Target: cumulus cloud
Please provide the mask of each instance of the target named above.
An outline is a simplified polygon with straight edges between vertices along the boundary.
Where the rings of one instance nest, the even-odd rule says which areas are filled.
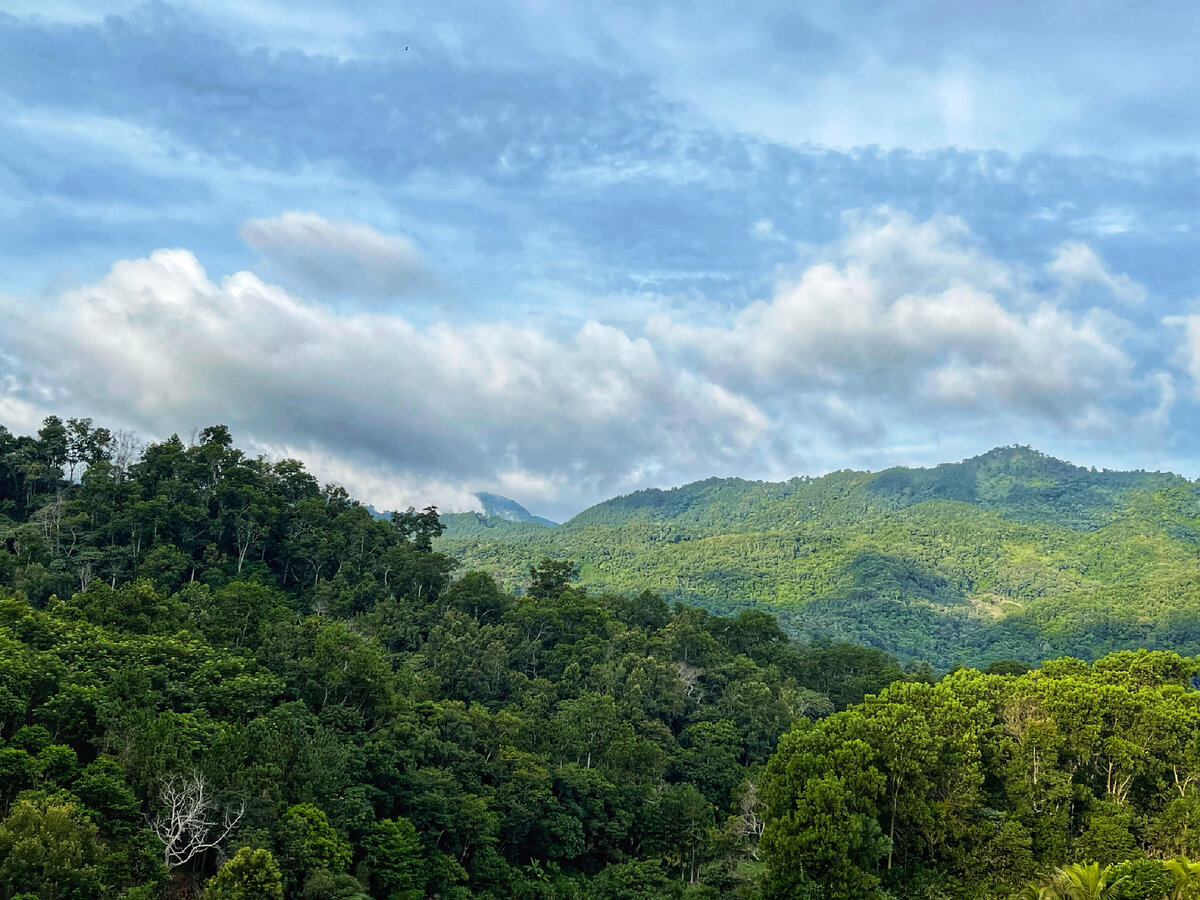
[[[402,235],[384,234],[369,226],[353,222],[333,222],[313,212],[289,211],[272,218],[249,219],[241,228],[241,237],[284,274],[297,279],[302,286],[320,293],[361,297],[388,298],[433,284],[432,274],[421,254],[412,241]]]
[[[1125,346],[1142,332],[1108,310],[1065,308],[1061,290],[1043,290],[1031,272],[989,254],[961,220],[938,215],[924,221],[883,209],[845,217],[846,234],[761,300],[732,311],[693,304],[640,325],[584,320],[563,331],[489,320],[419,325],[394,312],[338,310],[297,295],[246,270],[214,279],[190,250],[162,248],[144,259],[119,261],[101,281],[39,300],[0,299],[0,315],[24,327],[0,334],[0,417],[28,423],[41,410],[88,415],[158,437],[218,422],[231,426],[239,440],[272,456],[297,455],[377,506],[439,505],[471,509],[475,490],[496,490],[559,517],[612,493],[720,474],[778,477],[847,465],[944,460],[959,451],[937,447],[942,433],[970,453],[1013,439],[1038,443],[1048,434],[1084,439],[1118,432],[1143,434],[1166,428],[1174,398],[1172,374],[1140,364]],[[1192,373],[1200,381],[1200,316],[1185,321]],[[927,446],[927,458],[896,457],[897,447]]]
[[[118,262],[101,282],[64,293],[48,306],[9,300],[1,313],[26,325],[0,338],[0,348],[9,354],[10,397],[47,397],[49,407],[123,420],[157,436],[215,422],[228,423],[240,438],[268,448],[302,448],[328,472],[381,503],[426,498],[461,507],[469,490],[518,484],[551,486],[558,499],[610,493],[635,486],[629,480],[647,460],[658,460],[671,471],[702,472],[750,453],[769,424],[753,402],[701,377],[670,367],[647,341],[598,322],[585,322],[568,340],[502,322],[418,328],[399,315],[335,313],[244,271],[214,282],[190,251],[164,248],[143,259]],[[384,489],[380,465],[391,473],[392,487]]]
[[[1120,303],[1132,306],[1141,305],[1146,299],[1146,289],[1125,274],[1113,274],[1095,252],[1088,245],[1078,242],[1067,242],[1060,246],[1055,257],[1047,267],[1048,271],[1067,288],[1096,287],[1106,292]]]
[[[974,415],[995,412],[1037,416],[1060,426],[1111,424],[1119,401],[1139,391],[1134,362],[1121,346],[1119,322],[1094,312],[1072,314],[1031,289],[1021,271],[982,252],[961,220],[937,216],[921,223],[902,213],[881,210],[869,216],[848,219],[852,227],[845,239],[829,251],[832,260],[814,264],[793,281],[780,285],[772,298],[751,304],[722,326],[661,317],[651,323],[652,332],[669,344],[696,355],[712,378],[719,373],[748,393],[838,391],[840,409],[880,397],[909,410],[958,408]]]

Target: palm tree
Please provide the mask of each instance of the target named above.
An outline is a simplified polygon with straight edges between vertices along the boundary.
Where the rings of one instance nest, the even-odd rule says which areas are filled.
[[[1029,885],[1018,894],[1016,900],[1107,900],[1116,896],[1116,887],[1126,880],[1126,876],[1110,880],[1109,867],[1102,867],[1097,863],[1067,865],[1060,868],[1047,880]]]
[[[1174,890],[1169,896],[1169,900],[1184,900],[1189,897],[1200,896],[1200,862],[1193,862],[1182,856],[1164,863],[1164,867],[1172,876],[1175,882]]]
[[[1040,883],[1031,883],[1021,890],[1014,898],[1014,900],[1062,900],[1062,896],[1057,889],[1057,888],[1050,884]]]

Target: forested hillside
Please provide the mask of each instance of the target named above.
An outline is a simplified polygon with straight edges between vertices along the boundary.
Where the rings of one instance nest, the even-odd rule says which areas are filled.
[[[576,584],[574,563],[546,557],[526,569],[517,595],[434,548],[443,526],[434,508],[377,518],[334,485],[321,486],[298,462],[245,457],[222,426],[144,447],[80,420],[47,419],[37,436],[0,435],[0,899],[201,898],[205,900],[403,898],[566,900],[888,900],[1109,897],[1124,900],[1200,897],[1200,767],[1200,661],[1164,651],[1117,652],[1090,665],[1068,657],[1033,670],[1015,659],[944,675],[853,643],[796,642],[760,609],[722,618],[646,591],[595,594]],[[1098,479],[1077,507],[1097,535],[1105,503],[1120,511],[1123,490]],[[1191,496],[1179,480],[1143,475],[1157,488],[1141,497]],[[728,482],[711,488],[736,509]],[[902,494],[919,507],[920,485]],[[859,475],[829,484],[869,484]]]
[[[607,501],[552,529],[477,518],[470,528],[451,527],[437,545],[472,566],[491,572],[506,586],[517,587],[528,562],[549,555],[580,560],[582,583],[600,591],[654,590],[665,597],[724,613],[752,607],[771,611],[794,636],[847,639],[943,666],[1011,658],[1035,660],[1068,654],[1090,659],[1123,647],[1160,647],[1200,653],[1200,487],[1178,476],[1158,473],[1098,471],[1077,467],[1021,447],[1006,447],[957,464],[869,473],[847,471],[775,484],[716,478],[667,491],[648,490]]]
[[[799,717],[830,714],[899,678],[929,679],[927,669],[907,673],[881,652],[847,646],[792,644],[769,616],[754,611],[730,620],[668,605],[652,593],[595,596],[571,585],[572,564],[546,560],[528,574],[519,599],[431,548],[441,526],[433,508],[376,520],[340,488],[319,485],[299,462],[247,458],[221,426],[205,429],[191,445],[175,437],[142,449],[83,420],[48,420],[36,436],[16,437],[0,428],[0,897],[213,897],[624,897],[631,896],[742,896],[754,890],[756,844],[762,825],[756,780],[782,733]]]

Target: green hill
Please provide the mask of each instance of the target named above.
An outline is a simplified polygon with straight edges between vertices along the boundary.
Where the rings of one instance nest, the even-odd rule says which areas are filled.
[[[1115,649],[1145,645],[1200,654],[1200,566],[1200,487],[1175,474],[1084,469],[1023,447],[1003,447],[965,461],[926,469],[895,468],[876,473],[846,471],[777,483],[714,478],[669,490],[646,490],[599,503],[554,529],[510,523],[450,531],[439,545],[468,565],[490,571],[508,586],[521,586],[529,565],[546,556],[577,560],[585,586],[625,593],[650,588],[666,597],[722,612],[757,606],[772,611],[798,637],[842,637],[941,665],[1009,658],[1035,660],[1065,654],[1093,658]]]

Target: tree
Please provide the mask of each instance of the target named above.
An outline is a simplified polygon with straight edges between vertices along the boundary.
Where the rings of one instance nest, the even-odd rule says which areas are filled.
[[[1025,887],[1018,896],[1021,900],[1117,900],[1121,885],[1128,881],[1129,875],[1116,875],[1108,868],[1097,863],[1081,864],[1077,863],[1061,867],[1047,879]]]
[[[1175,892],[1176,880],[1169,869],[1160,860],[1142,859],[1130,859],[1109,867],[1106,874],[1108,881],[1116,885],[1114,896],[1117,900],[1166,900]]]
[[[422,552],[432,551],[433,540],[438,537],[445,531],[445,527],[440,521],[437,508],[433,506],[427,506],[419,513],[411,506],[404,512],[393,512],[391,518],[393,524],[404,540],[411,540],[415,549]]]
[[[202,775],[195,771],[188,775],[172,775],[162,780],[158,799],[164,808],[151,824],[153,831],[163,845],[163,861],[169,871],[184,865],[203,852],[217,848],[232,832],[245,813],[244,802],[236,808],[222,811],[220,815],[211,789]]]
[[[66,444],[64,456],[69,469],[68,479],[74,483],[76,468],[81,464],[90,466],[110,457],[109,448],[112,441],[112,433],[106,428],[92,428],[92,418],[70,418],[66,425]]]
[[[634,861],[608,866],[590,882],[588,896],[596,900],[669,900],[680,897],[684,888],[681,882],[671,878],[654,861]]]
[[[279,867],[269,850],[243,847],[230,859],[206,885],[205,900],[284,900],[283,878]]]
[[[511,596],[501,591],[499,586],[493,577],[483,572],[472,571],[466,573],[447,588],[443,593],[441,598],[446,607],[456,609],[472,617],[481,624],[489,624],[499,621],[512,602]]]
[[[887,779],[873,766],[874,749],[864,741],[846,734],[847,721],[833,718],[814,725],[804,721],[781,739],[779,751],[768,763],[762,791],[767,810],[760,848],[767,868],[763,895],[770,900],[801,897],[823,900],[862,900],[878,896],[879,878],[872,872],[891,847],[879,826],[877,802],[886,789]]]
[[[743,746],[732,723],[726,720],[716,722],[701,722],[688,727],[679,737],[684,749],[678,755],[672,768],[681,780],[686,780],[697,787],[710,803],[719,809],[729,809],[732,791],[743,779],[743,768],[737,763]]]
[[[425,865],[421,843],[415,828],[409,820],[402,818],[381,820],[372,828],[366,840],[366,867],[370,886],[379,896],[391,898],[418,893],[426,881]]]
[[[278,831],[283,870],[292,889],[301,887],[312,874],[323,869],[335,874],[344,873],[350,864],[350,849],[333,828],[324,812],[313,804],[306,803],[290,807],[280,819]]]
[[[90,763],[72,786],[72,792],[85,803],[85,810],[106,836],[129,837],[144,820],[141,813],[141,805],[127,783],[119,764],[111,757],[100,757]]]
[[[562,701],[554,718],[560,742],[558,752],[565,757],[569,756],[585,769],[590,769],[603,754],[618,732],[621,723],[613,697],[585,691],[576,699]]]
[[[96,826],[83,815],[76,804],[30,794],[16,801],[7,818],[0,822],[0,884],[10,896],[12,892],[32,891],[45,900],[61,898],[87,898],[100,896],[100,873],[98,866],[103,854]]]
[[[543,558],[538,564],[529,568],[530,584],[527,591],[529,597],[539,600],[556,600],[569,585],[579,575],[579,565],[571,561]]]
[[[306,881],[302,895],[303,900],[371,900],[363,890],[363,885],[351,875],[344,873],[333,873],[324,869],[318,869]]]
[[[1200,862],[1194,862],[1184,857],[1178,857],[1164,863],[1164,867],[1173,880],[1173,889],[1169,896],[1169,900],[1183,900],[1193,898],[1200,893]]]
[[[698,881],[700,866],[703,862],[708,838],[715,824],[712,807],[692,784],[683,783],[664,787],[658,791],[650,805],[650,820],[647,824],[647,848],[666,863],[678,867],[681,880],[693,885]]]

